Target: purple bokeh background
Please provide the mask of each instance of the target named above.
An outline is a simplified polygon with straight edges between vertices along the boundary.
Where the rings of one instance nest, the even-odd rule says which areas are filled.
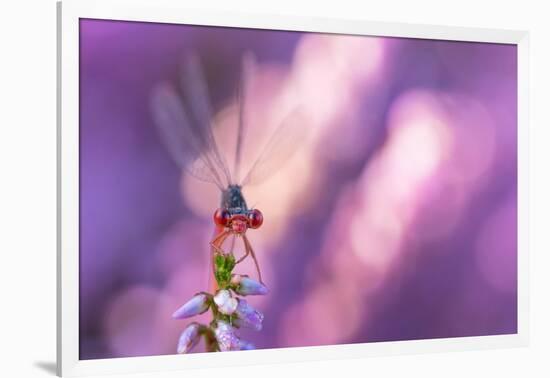
[[[264,123],[276,118],[276,98],[302,102],[310,115],[310,134],[302,149],[267,184],[244,190],[249,202],[264,211],[266,225],[251,234],[271,294],[249,301],[266,314],[263,331],[244,335],[260,348],[268,348],[517,333],[517,49],[512,45],[394,38],[356,37],[305,33],[95,20],[80,20],[80,181],[81,185],[80,252],[80,359],[172,354],[186,322],[171,319],[171,313],[194,293],[206,289],[209,238],[212,234],[211,214],[218,205],[216,189],[184,175],[163,147],[150,113],[151,92],[160,82],[176,82],[183,58],[191,51],[197,51],[205,67],[211,97],[221,129],[231,124],[231,110],[243,52],[252,51],[258,58],[258,85],[251,107],[258,114],[249,138],[261,140]],[[242,273],[253,273],[249,263],[242,265]]]

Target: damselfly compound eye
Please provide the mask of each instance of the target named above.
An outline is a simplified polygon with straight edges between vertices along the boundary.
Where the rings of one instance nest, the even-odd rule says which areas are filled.
[[[214,223],[219,226],[227,227],[231,216],[228,210],[220,208],[218,208],[213,215]]]
[[[259,228],[263,223],[263,215],[260,210],[255,209],[250,211],[248,215],[250,228],[255,229]]]

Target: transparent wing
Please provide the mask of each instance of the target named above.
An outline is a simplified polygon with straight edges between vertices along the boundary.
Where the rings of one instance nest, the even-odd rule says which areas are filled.
[[[244,55],[242,65],[242,71],[239,85],[237,98],[238,102],[238,120],[236,140],[235,147],[234,168],[233,172],[235,180],[238,182],[240,175],[240,171],[244,146],[244,141],[246,133],[247,119],[245,110],[247,98],[249,98],[249,91],[256,69],[256,60],[252,53],[249,52]]]
[[[214,127],[212,113],[206,84],[199,60],[195,54],[191,54],[184,67],[183,74],[180,81],[185,98],[191,110],[197,124],[203,126],[198,128],[201,132],[197,134],[199,141],[205,148],[204,153],[207,154],[207,159],[212,160],[219,172],[225,180],[226,185],[232,183],[231,175],[225,159],[220,152],[215,140],[213,132]]]
[[[163,142],[175,161],[189,174],[200,180],[216,184],[222,190],[232,181],[225,161],[220,153],[212,132],[213,127],[210,106],[204,81],[198,60],[193,57],[185,64],[181,81],[183,97],[172,87],[167,84],[160,85],[154,90],[152,98],[152,114]],[[187,113],[184,102],[190,106],[191,113]]]
[[[295,153],[304,142],[307,135],[307,119],[303,111],[299,108],[294,108],[283,120],[274,132],[268,141],[260,154],[244,178],[241,183],[242,186],[259,184],[278,171]]]

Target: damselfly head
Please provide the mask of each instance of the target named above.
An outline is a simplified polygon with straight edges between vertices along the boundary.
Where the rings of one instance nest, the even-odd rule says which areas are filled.
[[[229,210],[221,208],[218,208],[215,212],[213,216],[214,223],[219,226],[230,228],[237,234],[244,234],[248,228],[257,229],[263,224],[263,214],[257,209],[250,210],[244,213],[231,214]]]
[[[249,226],[249,222],[247,217],[245,215],[241,214],[237,214],[232,216],[230,222],[230,226],[235,233],[241,235],[239,234],[244,234]]]

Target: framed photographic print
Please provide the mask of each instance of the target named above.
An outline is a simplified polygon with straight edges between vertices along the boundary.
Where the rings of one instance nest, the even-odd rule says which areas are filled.
[[[175,370],[189,368],[525,345],[527,341],[527,32],[412,25],[190,10],[173,1],[111,1],[69,1],[58,4],[59,241],[58,246],[58,374],[67,376]]]

